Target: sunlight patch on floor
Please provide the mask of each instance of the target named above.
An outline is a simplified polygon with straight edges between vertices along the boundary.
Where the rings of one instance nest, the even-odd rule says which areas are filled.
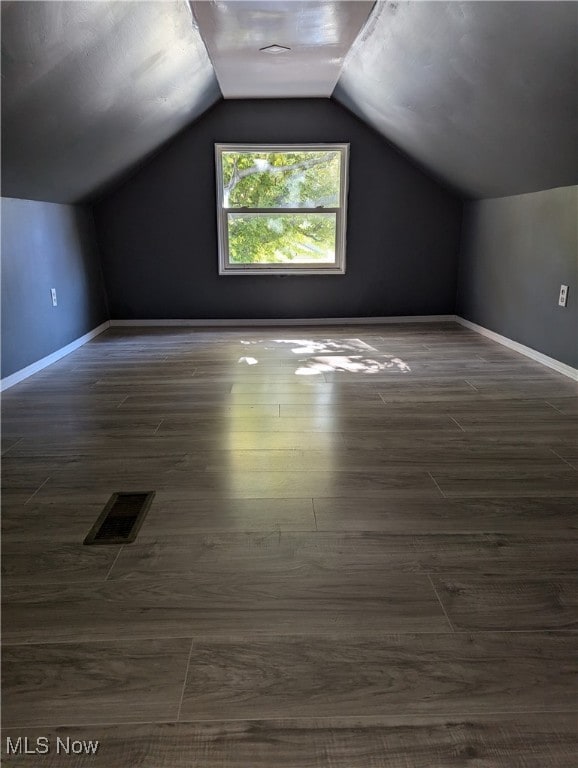
[[[401,358],[382,354],[382,360],[361,356],[359,352],[378,352],[378,350],[359,339],[350,339],[337,341],[330,339],[321,340],[305,339],[260,339],[258,340],[242,340],[241,345],[259,345],[266,349],[274,349],[274,345],[292,345],[291,352],[296,355],[303,355],[302,359],[296,361],[298,365],[294,373],[299,376],[317,376],[327,373],[339,372],[371,374],[389,370],[404,373],[412,372],[408,363]],[[250,365],[257,365],[258,359],[248,356],[241,356],[238,362]]]

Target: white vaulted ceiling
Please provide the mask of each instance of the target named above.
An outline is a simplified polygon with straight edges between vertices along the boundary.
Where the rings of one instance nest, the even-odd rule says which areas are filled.
[[[251,98],[330,97],[339,77],[345,56],[371,11],[375,2],[321,1],[279,0],[272,2],[246,2],[242,0],[230,2],[192,2],[192,8],[213,64],[224,98]],[[274,45],[290,49],[276,54],[264,53],[259,49]]]

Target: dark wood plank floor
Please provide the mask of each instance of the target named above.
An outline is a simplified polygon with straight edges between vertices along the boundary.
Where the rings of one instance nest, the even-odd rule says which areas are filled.
[[[20,766],[86,765],[111,768],[576,768],[578,749],[578,385],[574,382],[455,324],[202,331],[198,329],[112,329],[3,396],[3,762]],[[82,540],[113,491],[153,491],[157,494],[135,543],[119,547],[83,547]],[[49,737],[51,748],[47,755],[6,754],[6,739]],[[57,738],[100,741],[96,755],[65,757],[57,752]]]

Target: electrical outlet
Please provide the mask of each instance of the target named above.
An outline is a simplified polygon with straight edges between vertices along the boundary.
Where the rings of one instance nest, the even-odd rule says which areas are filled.
[[[560,289],[559,300],[558,304],[562,307],[566,307],[567,303],[568,291],[568,286],[566,285],[561,285]]]
[[[57,299],[56,290],[55,288],[51,288],[51,294],[52,302],[52,306],[55,307],[57,306]]]

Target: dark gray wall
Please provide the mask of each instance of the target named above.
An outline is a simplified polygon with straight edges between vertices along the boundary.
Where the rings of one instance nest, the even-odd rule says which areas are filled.
[[[461,202],[416,168],[372,130],[331,100],[306,100],[222,101],[180,136],[122,186],[95,206],[95,218],[112,318],[268,318],[374,316],[454,313],[457,259],[461,218]],[[346,276],[218,276],[214,154],[214,142],[351,142]]]
[[[6,198],[2,198],[2,266],[1,283],[2,377],[6,377],[63,347],[105,321],[108,317],[91,212],[80,207]],[[58,307],[52,307],[50,291],[53,286],[57,290]]]
[[[572,366],[578,367],[578,187],[572,186],[518,196],[467,203],[465,207],[457,311],[463,317]],[[561,283],[570,285],[567,308],[558,307],[558,296]]]

